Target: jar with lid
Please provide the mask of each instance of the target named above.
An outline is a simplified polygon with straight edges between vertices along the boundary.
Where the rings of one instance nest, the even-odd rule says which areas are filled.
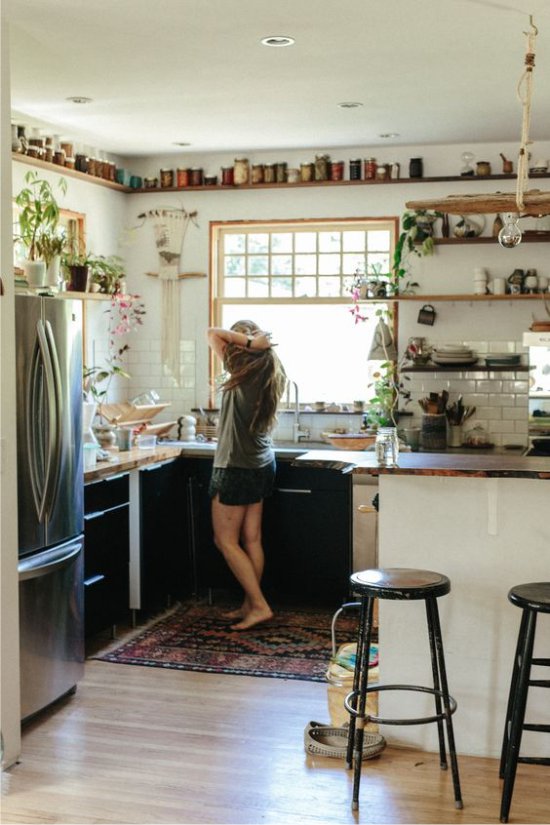
[[[160,171],[160,182],[161,188],[172,188],[174,184],[174,174],[172,169],[162,168]]]
[[[364,162],[364,176],[365,180],[374,180],[376,176],[377,168],[377,163],[375,158],[367,158]]]
[[[264,164],[253,164],[251,168],[251,184],[257,184],[264,182]]]
[[[222,185],[234,185],[234,166],[229,167],[222,167],[221,170],[222,179],[221,181]]]
[[[383,181],[389,179],[390,175],[390,168],[388,164],[379,164],[376,170],[376,180]]]
[[[234,185],[245,185],[249,183],[249,161],[245,158],[236,158],[234,161]]]
[[[377,432],[375,443],[375,451],[377,462],[380,466],[384,466],[389,467],[398,465],[399,443],[396,427],[380,427]]]
[[[491,176],[491,166],[490,162],[484,161],[480,161],[476,163],[476,175],[481,176]]]
[[[314,174],[315,176],[314,168],[314,164],[310,162],[300,163],[300,176],[302,182],[310,182],[314,180]]]
[[[287,162],[280,162],[276,164],[276,183],[285,183],[287,179]]]
[[[190,186],[203,186],[203,168],[191,168],[190,173]]]
[[[276,163],[269,163],[264,165],[264,183],[276,183]]]
[[[328,155],[315,156],[315,181],[327,181],[329,178],[329,163],[330,159]]]
[[[190,170],[187,168],[177,168],[176,173],[176,183],[178,188],[186,188],[189,184],[189,174]]]
[[[416,158],[411,158],[409,162],[409,178],[423,178],[423,160],[420,156]]]
[[[349,180],[361,180],[361,159],[353,159],[349,161]]]
[[[344,172],[344,161],[336,161],[331,164],[331,168],[330,177],[331,181],[339,181],[343,180]]]
[[[394,161],[390,163],[390,177],[392,180],[396,180],[400,178],[400,165],[398,162]]]

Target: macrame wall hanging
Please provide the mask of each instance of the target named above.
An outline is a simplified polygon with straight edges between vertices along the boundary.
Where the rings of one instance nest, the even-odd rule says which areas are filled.
[[[180,298],[177,283],[186,278],[206,277],[206,273],[194,272],[182,272],[181,261],[185,237],[190,223],[197,227],[197,211],[189,212],[183,208],[171,207],[164,207],[150,210],[137,216],[144,222],[148,222],[153,226],[155,242],[158,254],[159,272],[146,272],[147,275],[158,278],[161,283],[161,357],[165,371],[180,384],[180,358],[179,345],[181,332],[180,321]]]

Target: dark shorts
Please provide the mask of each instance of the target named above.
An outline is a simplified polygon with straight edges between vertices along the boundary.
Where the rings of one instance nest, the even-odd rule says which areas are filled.
[[[272,494],[276,467],[275,460],[262,468],[255,469],[233,468],[213,468],[209,489],[209,494],[212,499],[218,494],[220,503],[227,505],[245,505],[257,503]]]

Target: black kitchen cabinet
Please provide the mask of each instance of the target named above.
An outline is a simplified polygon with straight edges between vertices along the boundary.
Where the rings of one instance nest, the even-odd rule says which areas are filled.
[[[147,466],[139,469],[139,514],[140,526],[139,583],[140,609],[146,615],[165,608],[175,601],[188,595],[192,589],[191,566],[189,547],[185,462],[181,459]]]
[[[273,603],[322,604],[338,607],[348,598],[352,558],[352,477],[334,470],[295,467],[289,462],[278,460],[274,494],[264,502],[263,541],[266,559],[262,587]],[[211,518],[211,503],[207,492],[212,466],[212,459],[191,459],[187,464],[196,591],[230,590],[239,592],[239,588],[213,541]]]
[[[129,619],[129,477],[127,472],[86,484],[84,489],[85,527],[84,576],[85,633],[88,637],[113,626],[119,621]]]
[[[278,461],[274,494],[264,504],[264,544],[266,556],[265,589],[273,601],[288,600],[294,603],[327,605],[337,608],[349,597],[349,578],[352,568],[352,478],[336,470],[296,467],[290,462]]]

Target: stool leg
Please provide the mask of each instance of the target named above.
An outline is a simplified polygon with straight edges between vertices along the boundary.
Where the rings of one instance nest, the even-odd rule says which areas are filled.
[[[443,703],[445,710],[445,720],[451,765],[455,799],[455,808],[462,809],[463,805],[460,784],[454,735],[445,662],[438,608],[436,599],[432,597],[427,601],[431,602],[430,608],[432,620],[435,646],[439,674],[443,696]]]
[[[359,793],[362,763],[362,754],[366,719],[365,715],[368,683],[368,668],[372,627],[374,599],[366,598],[366,605],[364,629],[361,650],[357,652],[356,667],[359,671],[358,695],[356,704],[354,703],[357,713],[355,725],[353,744],[354,770],[354,778],[352,800],[352,810],[358,810],[359,804]]]
[[[521,652],[524,646],[528,619],[528,611],[523,609],[514,659],[509,695],[506,713],[499,771],[499,778],[504,778],[506,759],[508,748],[510,728],[513,708],[516,691],[521,659]]]
[[[354,671],[352,690],[353,694],[351,703],[354,710],[356,710],[358,701],[360,677],[361,673],[360,663],[363,653],[365,631],[366,627],[367,607],[367,599],[362,597],[360,603],[360,609],[358,622],[357,641],[356,659]],[[356,718],[354,714],[350,714],[346,759],[346,768],[351,769],[353,761],[353,747],[355,736]]]
[[[524,610],[528,615],[523,640],[523,645],[519,653],[519,667],[513,700],[508,741],[505,758],[504,781],[500,813],[500,821],[507,824],[512,797],[522,736],[529,683],[537,617],[536,611]]]
[[[438,662],[437,651],[435,642],[433,612],[432,610],[434,599],[427,598],[425,602],[426,607],[428,630],[432,667],[434,689],[438,691],[441,689]],[[448,768],[446,755],[443,723],[442,719],[437,721],[440,757],[440,767],[445,770]],[[436,693],[435,698],[436,714],[441,714],[442,708],[441,697]]]

